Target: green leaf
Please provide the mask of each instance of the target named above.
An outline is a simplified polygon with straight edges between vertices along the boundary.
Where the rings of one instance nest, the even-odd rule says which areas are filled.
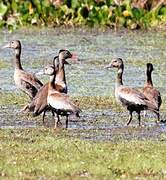
[[[7,9],[8,9],[6,5],[2,4],[4,3],[2,1],[0,4],[0,15],[1,17],[4,16],[7,11]]]
[[[159,14],[161,15],[165,15],[166,17],[166,7],[165,6],[163,7],[159,10]]]

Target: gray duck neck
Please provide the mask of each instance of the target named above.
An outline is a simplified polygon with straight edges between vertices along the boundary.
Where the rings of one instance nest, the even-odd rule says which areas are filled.
[[[54,74],[50,76],[50,87],[51,89],[55,89],[55,82],[56,74]]]
[[[17,49],[15,49],[15,69],[18,69],[22,70],[23,68],[22,67],[20,58],[21,54],[21,48]]]
[[[122,85],[123,85],[122,75],[123,75],[124,68],[123,64],[122,66],[118,68],[118,71],[116,79],[115,86],[116,88]]]

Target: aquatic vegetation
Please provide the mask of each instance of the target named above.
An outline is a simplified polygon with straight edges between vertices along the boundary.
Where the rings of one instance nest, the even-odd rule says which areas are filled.
[[[1,21],[0,23],[0,27],[6,27],[10,29],[14,29],[21,26],[31,25],[48,26],[57,26],[62,25],[75,26],[79,25],[100,26],[107,26],[112,28],[125,27],[132,29],[152,27],[164,26],[166,23],[166,7],[164,2],[161,3],[160,1],[155,5],[155,1],[151,1],[151,6],[149,9],[145,6],[149,6],[149,4],[143,4],[143,8],[141,4],[127,0],[119,1],[119,2],[112,0],[102,0],[98,1],[92,0],[85,0],[81,1],[73,0],[68,1],[66,0],[62,3],[58,4],[54,3],[54,1],[45,0],[25,1],[19,1],[13,0],[9,1],[7,0],[0,3],[0,17]]]

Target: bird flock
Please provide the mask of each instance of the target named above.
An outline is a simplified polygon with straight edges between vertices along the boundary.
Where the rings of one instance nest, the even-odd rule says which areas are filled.
[[[59,50],[58,55],[54,57],[52,65],[46,66],[43,72],[39,72],[38,74],[47,74],[50,78],[49,82],[43,85],[43,84],[36,76],[29,73],[24,70],[21,64],[21,43],[18,39],[10,42],[2,48],[9,48],[14,49],[15,55],[14,68],[15,66],[14,75],[14,81],[16,86],[30,97],[30,101],[21,109],[21,112],[31,112],[34,116],[38,116],[42,114],[43,124],[45,121],[45,116],[47,111],[52,112],[52,116],[55,122],[54,128],[56,129],[61,124],[60,117],[65,115],[66,119],[66,128],[68,128],[68,121],[71,114],[79,117],[81,110],[70,98],[67,94],[68,93],[65,72],[65,65],[69,64],[67,59],[75,59],[75,55],[68,51],[63,49]],[[147,78],[146,82],[142,90],[141,90],[123,85],[123,80],[124,64],[122,58],[116,58],[111,61],[111,63],[105,67],[106,69],[115,68],[117,69],[117,75],[115,83],[115,94],[116,100],[122,104],[129,112],[129,118],[127,124],[128,126],[132,120],[132,115],[134,111],[138,114],[139,127],[141,124],[141,111],[145,111],[149,110],[155,113],[157,117],[156,119],[156,123],[160,122],[160,108],[162,101],[160,93],[153,85],[152,79],[151,75],[153,70],[153,66],[151,63],[147,63],[147,68],[146,72]],[[56,113],[57,118],[54,117]]]

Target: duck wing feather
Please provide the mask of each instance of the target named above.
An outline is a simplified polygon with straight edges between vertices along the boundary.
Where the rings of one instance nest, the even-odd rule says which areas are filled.
[[[73,112],[79,112],[81,111],[79,107],[74,104],[69,98],[69,96],[63,93],[55,92],[53,93],[48,95],[47,101],[50,106],[58,110]]]
[[[147,86],[143,88],[142,91],[145,96],[151,101],[154,103],[155,103],[155,105],[159,108],[161,105],[162,101],[160,92],[155,88],[150,86]]]
[[[122,87],[119,87],[118,92],[118,97],[120,100],[123,99],[127,102],[131,103],[129,104],[145,105],[146,105],[145,99],[146,101],[147,99],[144,94],[139,91],[139,90],[125,86]]]
[[[27,94],[32,98],[35,97],[35,96],[38,91],[42,86],[43,85],[35,76],[28,73],[22,70],[20,71],[15,71],[14,77],[16,85]]]
[[[119,98],[122,103],[122,104],[129,105],[135,105],[144,106],[144,109],[147,109],[153,111],[157,113],[158,111],[158,109],[156,105],[154,104],[148,99],[147,98],[143,93],[138,90],[137,89],[124,86],[119,88],[118,93]]]
[[[36,88],[38,91],[43,85],[43,83],[34,75],[28,73],[24,71],[20,71],[20,74],[19,72],[17,76],[20,76],[21,80],[30,84]]]

